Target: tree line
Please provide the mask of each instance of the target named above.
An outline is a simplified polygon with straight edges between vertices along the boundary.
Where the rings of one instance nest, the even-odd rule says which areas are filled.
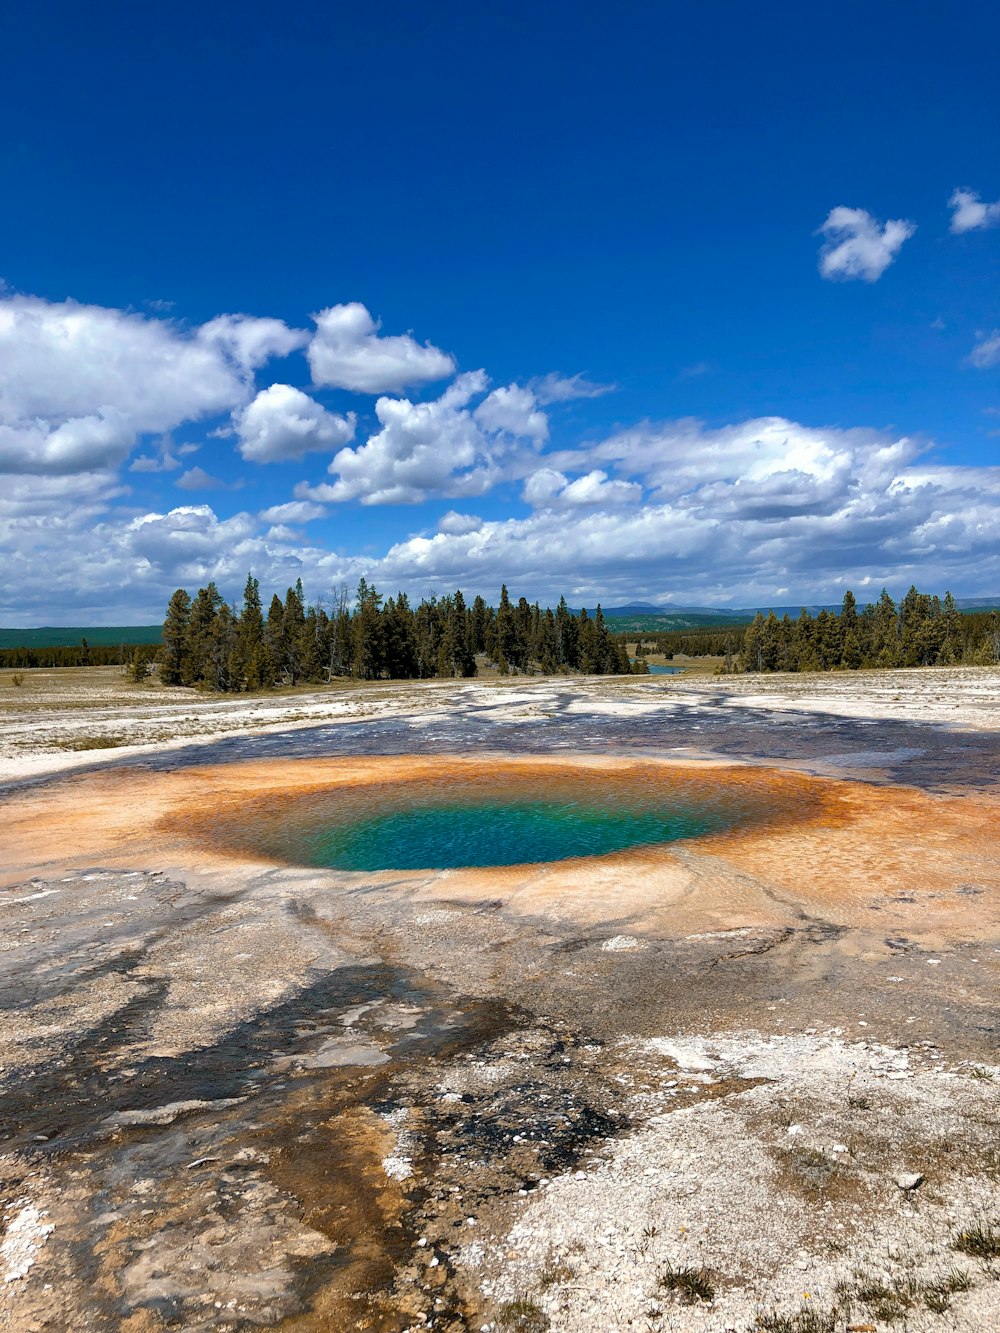
[[[649,632],[637,636],[636,655],[641,658],[658,652],[671,660],[675,655],[723,657],[728,671],[805,671],[934,665],[990,665],[1000,662],[1000,615],[995,611],[960,611],[950,592],[942,599],[911,589],[898,605],[884,588],[878,601],[859,610],[854,593],[847,591],[839,613],[822,610],[814,616],[804,609],[797,618],[758,613],[751,624]]]
[[[878,601],[859,610],[853,592],[846,591],[839,614],[822,610],[814,617],[804,610],[794,622],[787,614],[780,621],[772,611],[766,618],[761,612],[743,631],[737,663],[744,671],[759,672],[908,667],[964,664],[989,665],[1000,662],[1000,620],[996,612],[962,614],[949,591],[943,599],[919,592],[913,585],[898,605],[884,588]]]
[[[30,646],[0,648],[0,667],[9,669],[101,666],[117,665],[130,666],[138,660],[150,664],[156,660],[159,651],[156,644],[138,644],[125,642],[114,645],[90,645],[84,637],[80,644],[42,647]]]
[[[227,604],[213,582],[192,596],[179,588],[170,599],[164,622],[160,655],[160,676],[165,685],[191,685],[228,693],[345,677],[369,680],[475,676],[481,660],[491,662],[500,674],[568,671],[595,674],[629,673],[630,665],[625,647],[607,627],[601,609],[571,614],[563,597],[554,612],[520,598],[515,605],[504,586],[495,609],[478,596],[468,605],[461,591],[412,606],[405,593],[386,598],[362,578],[352,603],[345,586],[338,591],[329,609],[322,603],[306,605],[301,579],[281,598],[275,593],[265,614],[257,578],[247,577],[241,608]]]

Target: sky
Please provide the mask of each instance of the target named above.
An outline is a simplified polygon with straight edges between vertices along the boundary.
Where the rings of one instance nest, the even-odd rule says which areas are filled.
[[[995,3],[671,3],[332,3],[15,3],[0,10],[0,625],[156,622],[173,590],[209,582],[236,601],[251,570],[267,597],[301,578],[311,603],[365,578],[385,594],[510,593],[547,602],[727,606],[836,602],[848,586],[863,600],[910,587],[962,597],[1000,595],[1000,8]]]

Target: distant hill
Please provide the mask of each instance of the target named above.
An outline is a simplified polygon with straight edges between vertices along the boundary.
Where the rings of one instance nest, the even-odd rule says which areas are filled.
[[[759,612],[767,616],[772,610],[779,619],[786,615],[795,620],[803,609],[803,603],[795,604],[737,608],[690,606],[656,607],[647,603],[633,603],[620,607],[602,608],[606,619],[614,630],[648,632],[689,629],[708,629],[724,626],[749,624]],[[958,610],[969,612],[1000,610],[1000,597],[956,599]],[[839,614],[842,602],[824,604],[804,603],[804,608],[813,618],[823,610]],[[869,601],[877,598],[858,597],[859,610]]]
[[[71,626],[26,628],[0,628],[0,648],[37,648],[78,646],[84,637],[91,646],[115,646],[123,643],[132,644],[160,644],[163,625],[157,625],[131,626],[75,627]]]
[[[624,612],[620,609],[610,609],[604,613],[608,626],[617,631],[640,631],[644,632],[712,628],[747,623],[753,619],[753,614],[744,614],[737,611],[698,611],[678,608],[670,611]]]

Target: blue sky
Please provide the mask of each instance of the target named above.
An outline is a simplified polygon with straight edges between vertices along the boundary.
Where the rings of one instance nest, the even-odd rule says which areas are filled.
[[[845,586],[1000,594],[1000,242],[1000,11],[992,4],[848,3],[831,10],[789,4],[457,5],[147,5],[10,5],[0,18],[0,170],[0,624],[129,622],[158,618],[172,589],[213,579],[233,598],[251,567],[269,591],[301,576],[311,598],[366,576],[384,591],[497,593],[501,579],[530,598],[726,605],[837,599]]]

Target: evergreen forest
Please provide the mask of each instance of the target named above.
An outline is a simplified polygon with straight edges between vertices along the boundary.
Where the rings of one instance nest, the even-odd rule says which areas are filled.
[[[628,673],[631,669],[624,645],[606,625],[601,611],[570,613],[563,597],[554,613],[522,598],[513,603],[504,585],[495,610],[478,595],[469,606],[460,591],[446,597],[425,599],[413,608],[404,592],[386,599],[362,578],[352,605],[346,587],[339,591],[332,606],[306,605],[301,580],[281,598],[275,593],[265,613],[256,577],[247,577],[241,609],[227,605],[212,582],[192,597],[182,588],[173,593],[167,609],[159,657],[161,679],[167,685],[193,685],[226,693],[348,677],[366,680],[476,676],[479,663],[491,663],[500,674],[561,671],[600,674]]]
[[[991,665],[1000,662],[1000,618],[996,611],[960,612],[950,592],[942,599],[910,589],[898,605],[884,588],[878,601],[859,610],[854,593],[847,591],[839,614],[823,610],[814,616],[803,610],[798,618],[758,613],[750,625],[646,634],[636,655],[656,650],[671,659],[676,655],[723,657],[725,670],[753,672],[807,672],[843,669],[909,667],[962,664]]]

